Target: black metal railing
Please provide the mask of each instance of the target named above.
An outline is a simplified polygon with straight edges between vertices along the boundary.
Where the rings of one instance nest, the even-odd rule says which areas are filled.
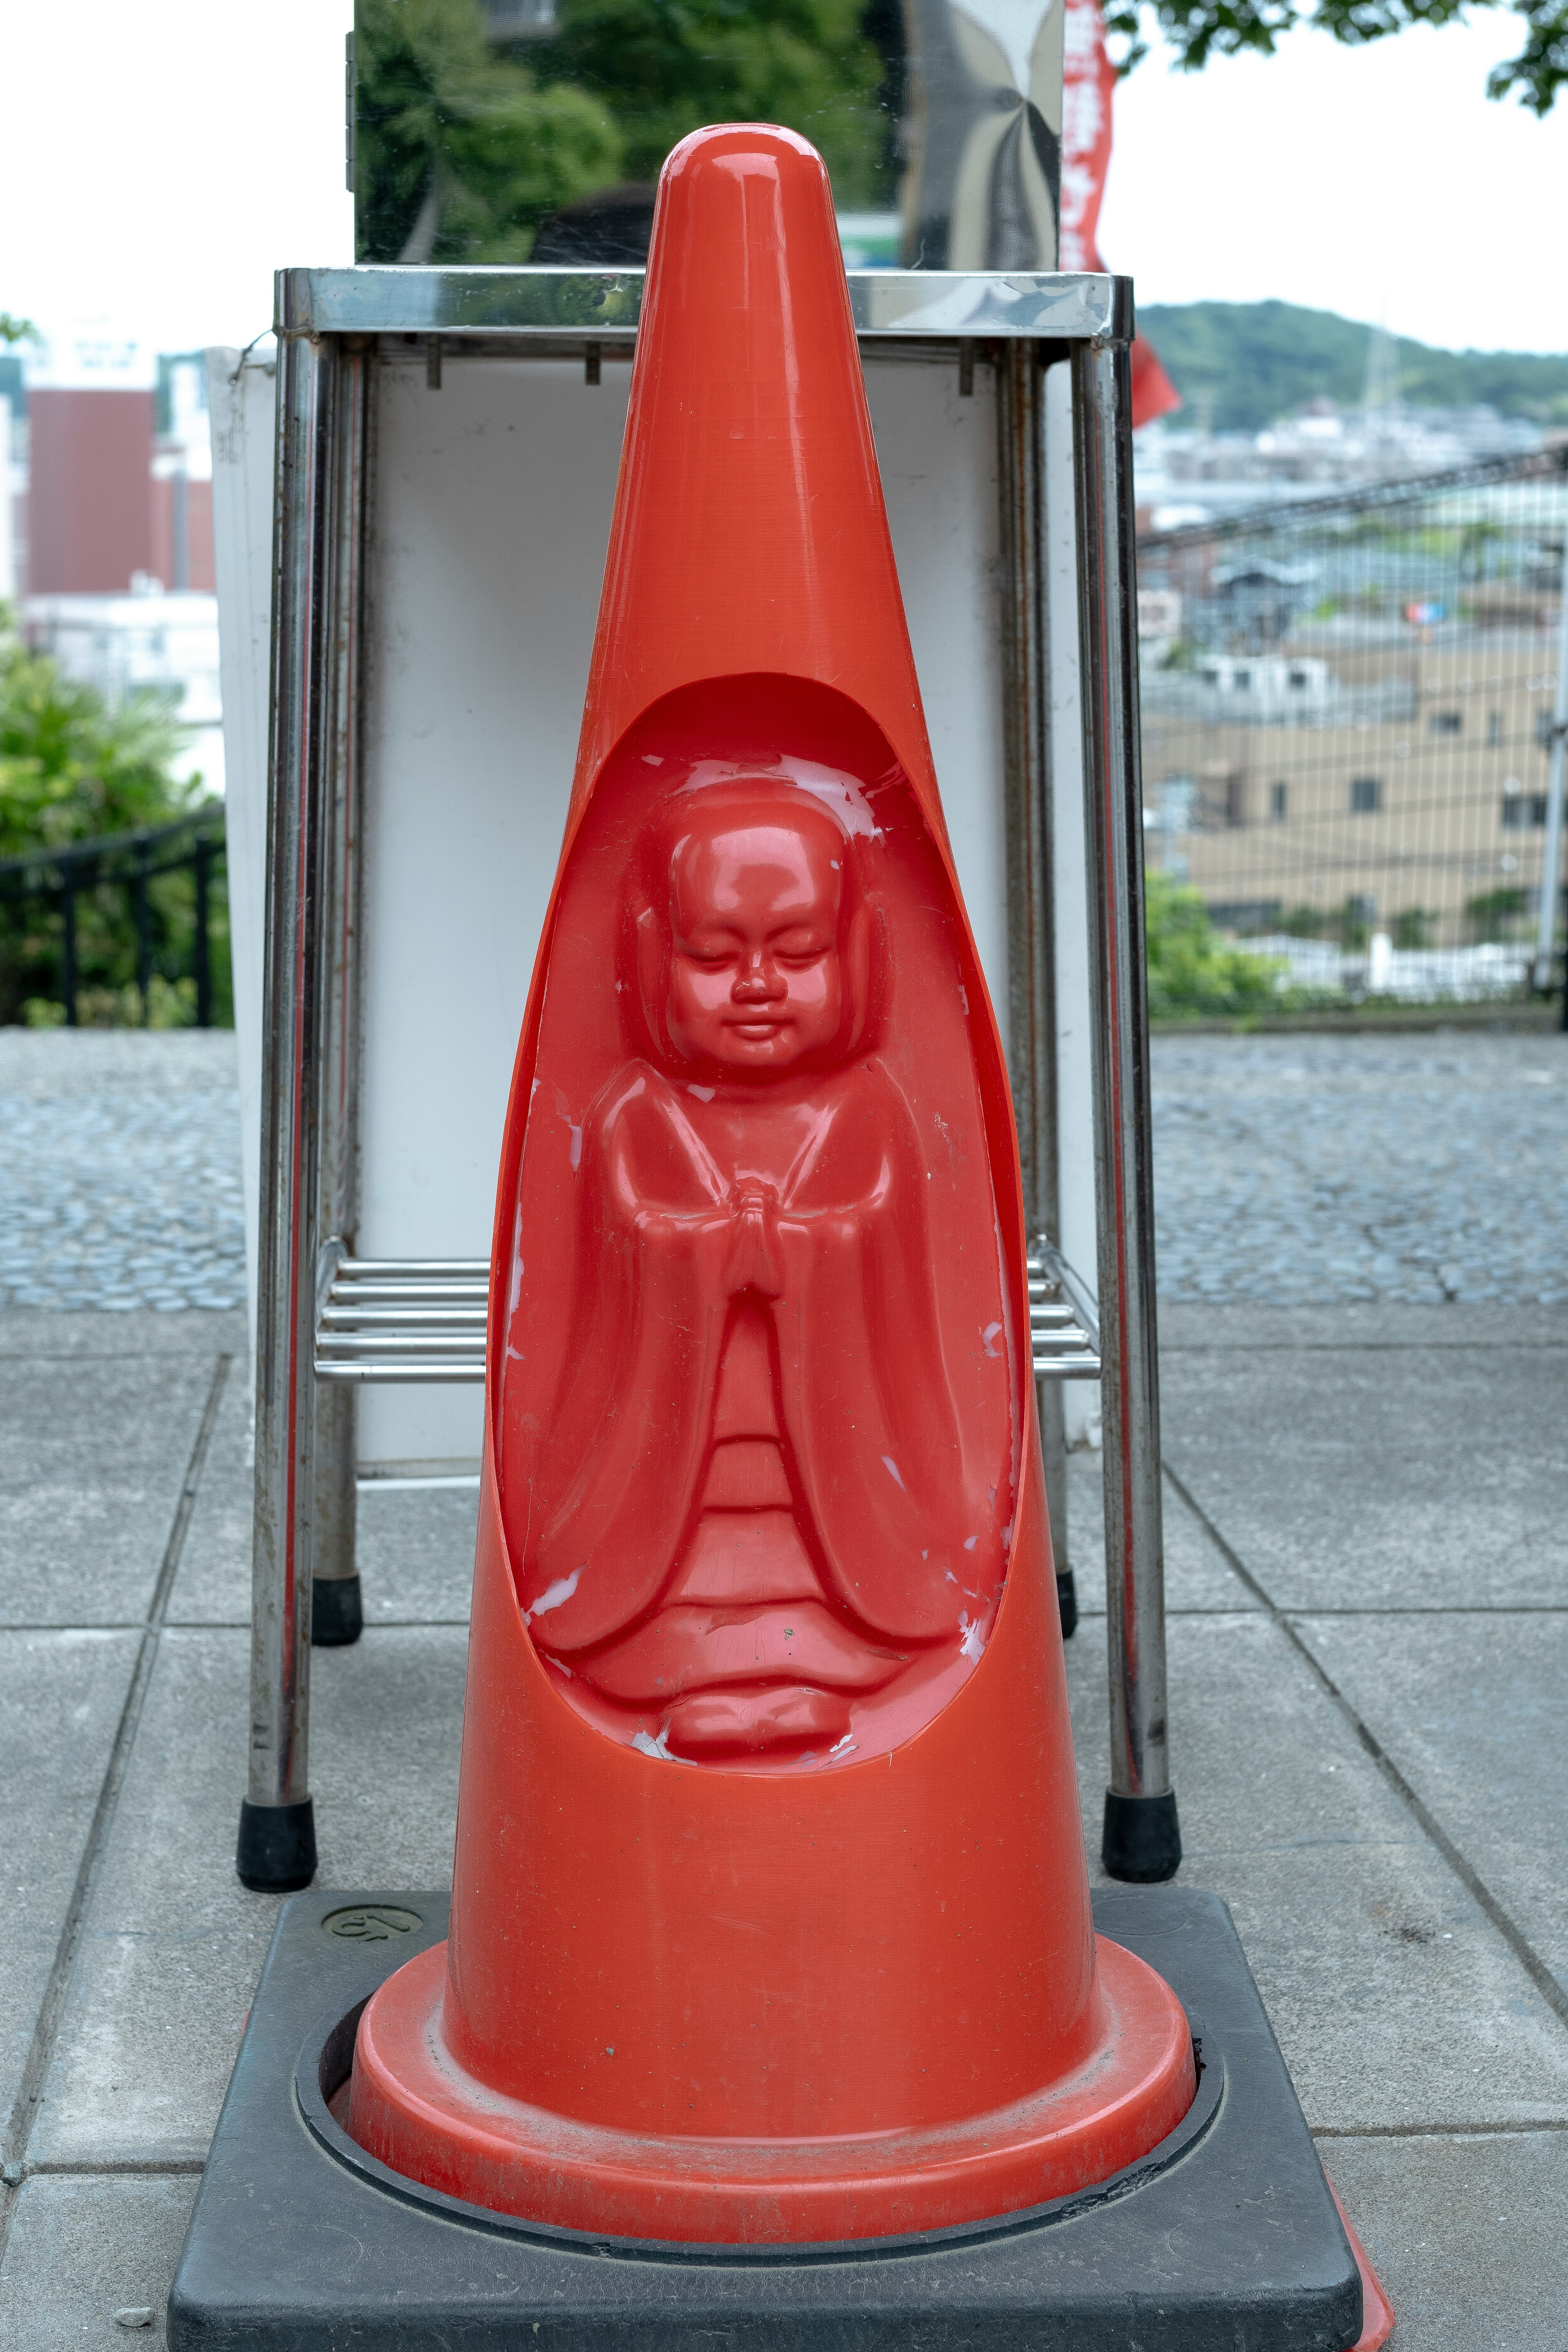
[[[60,923],[58,993],[68,1026],[78,1025],[81,983],[78,919],[79,900],[110,887],[125,889],[135,942],[135,984],[140,996],[143,1026],[148,1022],[154,970],[153,908],[149,886],[160,877],[189,869],[194,877],[194,919],[190,979],[194,979],[195,1026],[213,1026],[212,887],[215,865],[226,858],[224,811],[220,805],[194,813],[163,825],[28,852],[0,860],[0,908],[35,898],[55,901]]]

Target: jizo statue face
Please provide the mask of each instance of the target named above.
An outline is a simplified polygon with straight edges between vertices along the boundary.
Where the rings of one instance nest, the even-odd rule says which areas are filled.
[[[743,1079],[767,1079],[830,1050],[839,1035],[845,1009],[839,938],[843,895],[843,843],[831,821],[794,823],[761,810],[751,822],[732,809],[695,820],[677,848],[670,868],[670,949],[665,1025],[670,1044],[682,1059]]]

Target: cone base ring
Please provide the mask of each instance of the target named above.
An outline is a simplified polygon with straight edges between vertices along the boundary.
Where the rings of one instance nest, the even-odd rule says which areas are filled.
[[[810,2243],[927,2232],[1018,2212],[1100,2182],[1146,2155],[1179,2126],[1197,2090],[1191,2030],[1180,2003],[1160,1976],[1121,1946],[1099,1938],[1097,1955],[1105,2027],[1094,2056],[1064,2083],[998,2112],[929,2129],[784,2144],[668,2137],[582,2126],[484,2088],[454,2064],[440,2037],[447,1953],[439,1945],[412,1959],[383,1985],[362,2017],[349,2095],[332,2105],[352,2139],[389,2169],[445,2195],[548,2227],[685,2243]]]

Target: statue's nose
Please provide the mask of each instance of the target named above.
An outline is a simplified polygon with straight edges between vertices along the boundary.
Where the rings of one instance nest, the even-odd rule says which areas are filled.
[[[763,1000],[784,992],[784,982],[776,969],[764,962],[760,956],[753,956],[743,967],[734,984],[733,996],[752,1000]]]

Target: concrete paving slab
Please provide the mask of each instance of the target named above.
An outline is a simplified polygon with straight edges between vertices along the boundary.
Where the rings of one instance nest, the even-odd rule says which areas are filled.
[[[115,1357],[137,1362],[150,1356],[233,1353],[243,1364],[249,1347],[245,1310],[143,1310],[63,1312],[7,1305],[0,1309],[0,1360],[19,1357],[51,1360],[89,1356]]]
[[[1324,1348],[1561,1348],[1568,1345],[1568,1307],[1537,1303],[1451,1302],[1424,1305],[1386,1300],[1282,1307],[1258,1302],[1200,1303],[1161,1299],[1157,1315],[1162,1361],[1190,1352],[1241,1348],[1319,1349]]]
[[[1568,1689],[1568,1617],[1565,1613],[1484,1612],[1449,1616],[1302,1618],[1300,1628],[1339,1687],[1568,1994],[1568,1760],[1560,1734],[1564,1691]]]
[[[14,1625],[120,1625],[142,1622],[152,1595],[216,1359],[216,1350],[142,1360],[127,1357],[0,1360],[0,1623]]]
[[[363,1485],[358,1495],[357,1554],[366,1622],[375,1624],[468,1623],[477,1528],[478,1487],[419,1486],[376,1481]],[[172,1623],[242,1625],[249,1621],[254,1490],[251,1402],[237,1367],[222,1400],[188,1532],[171,1611]]]
[[[1568,2133],[1323,2139],[1318,2150],[1396,2311],[1393,2352],[1562,2352],[1565,2342],[1563,2238],[1568,2213]]]
[[[18,2090],[40,2004],[44,1999],[135,1661],[138,1637],[131,1632],[0,1632],[0,1789],[5,1790],[6,1826],[0,1881],[0,1908],[5,1921],[5,1962],[0,1968],[0,2120],[10,2115]]]
[[[219,1404],[184,1541],[167,1619],[171,1624],[248,1624],[251,1606],[251,1559],[254,1506],[253,1403],[243,1354],[233,1365]]]
[[[1263,1617],[1176,1617],[1169,1626],[1173,1769],[1184,1842],[1184,1882],[1215,1888],[1229,1904],[1310,2122],[1335,2128],[1440,2127],[1568,2119],[1568,2036],[1491,1923],[1421,1832],[1281,1631]],[[1086,1840],[1097,1858],[1108,1754],[1103,1623],[1089,1620],[1068,1649]]]
[[[1168,1486],[1164,1497],[1165,1588],[1167,1612],[1251,1611],[1261,1607],[1194,1516]],[[1078,1449],[1068,1454],[1068,1547],[1080,1614],[1105,1615],[1104,1496],[1102,1455],[1098,1450]]]
[[[468,1624],[476,1547],[479,1487],[402,1487],[377,1481],[363,1485],[358,1495],[357,1552],[366,1623],[435,1622]]]
[[[1560,1442],[1568,1391],[1568,1351],[1519,1348],[1481,1350],[1232,1350],[1186,1354],[1167,1364],[1162,1394],[1165,1459],[1281,1608],[1534,1606],[1562,1600],[1568,1579],[1568,1452]]]
[[[19,2193],[0,2273],[0,2339],[14,2352],[154,2352],[165,2343],[164,2307],[198,2184],[195,2175],[173,2177],[28,2178]],[[150,2324],[128,2328],[114,2315],[149,2309]]]
[[[235,1629],[180,1629],[165,1633],[64,2011],[31,2148],[34,2160],[57,2165],[200,2159],[205,2154],[276,1915],[277,1900],[247,1893],[234,1875],[234,1844],[247,1758],[248,1636]],[[373,1631],[354,1648],[313,1655],[311,1768],[323,1883],[398,1885],[439,1885],[450,1877],[466,1634],[458,1628]]]

